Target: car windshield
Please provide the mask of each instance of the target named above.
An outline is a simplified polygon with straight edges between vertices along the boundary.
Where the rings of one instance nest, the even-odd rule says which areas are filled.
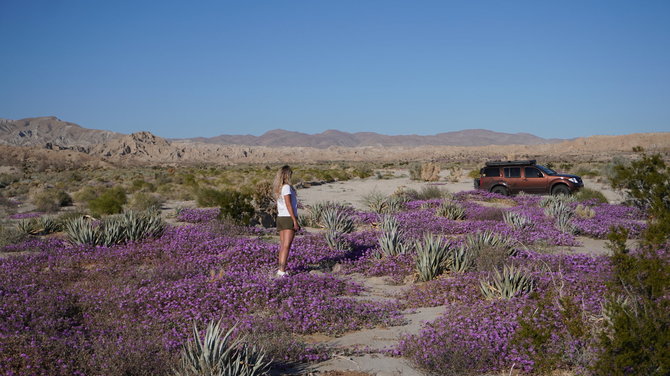
[[[557,172],[551,169],[541,165],[536,165],[537,169],[538,168],[548,175],[556,175],[557,173]]]

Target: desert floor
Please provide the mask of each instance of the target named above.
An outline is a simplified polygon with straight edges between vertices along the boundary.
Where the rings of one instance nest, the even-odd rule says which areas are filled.
[[[336,349],[336,355],[327,361],[312,365],[305,369],[284,371],[276,374],[297,374],[339,376],[351,376],[374,375],[382,376],[399,375],[424,375],[421,371],[414,368],[405,359],[378,354],[350,355],[356,354],[356,350],[377,350],[392,349],[403,334],[418,334],[423,323],[433,321],[440,316],[445,306],[407,310],[405,314],[406,321],[404,325],[385,328],[378,328],[351,332],[339,337],[330,337],[322,335],[307,336],[304,340],[310,343],[327,345]],[[440,182],[430,183],[410,180],[407,170],[399,170],[387,173],[388,178],[380,179],[376,177],[329,183],[298,189],[298,196],[301,203],[307,205],[322,201],[328,201],[348,203],[359,209],[364,209],[363,198],[374,191],[387,195],[403,188],[420,190],[424,187],[433,186],[454,193],[473,189],[472,179],[463,178],[455,182],[447,182],[443,176]],[[360,299],[375,300],[391,300],[404,289],[412,289],[414,284],[410,282],[403,285],[395,285],[381,277],[366,278],[361,275],[354,275],[353,278],[367,287],[369,291]],[[556,247],[544,251],[551,252],[582,253],[594,255],[601,255],[609,252],[605,245],[606,241],[580,237],[581,247]],[[592,179],[585,179],[585,186],[602,192],[612,204],[622,202],[623,197],[607,185]],[[195,207],[195,201],[170,201],[164,205],[164,215],[169,218],[174,216],[174,210],[178,207]],[[23,212],[31,210],[30,204],[18,209]],[[312,228],[307,231],[318,231]],[[311,273],[321,273],[319,270]]]

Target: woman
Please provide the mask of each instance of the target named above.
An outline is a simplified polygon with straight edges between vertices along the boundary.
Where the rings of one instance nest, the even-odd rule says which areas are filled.
[[[277,228],[280,238],[280,246],[277,276],[283,277],[288,275],[286,271],[287,258],[296,232],[300,229],[297,218],[297,197],[295,189],[291,185],[292,170],[287,164],[279,169],[275,178],[273,186],[273,192],[276,198],[277,206]]]

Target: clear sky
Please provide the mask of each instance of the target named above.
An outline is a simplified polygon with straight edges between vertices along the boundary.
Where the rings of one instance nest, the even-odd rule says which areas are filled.
[[[91,128],[130,133],[144,129],[164,137],[190,137],[226,134],[259,134],[278,128],[314,134],[331,128],[349,132],[372,131],[387,134],[429,134],[475,128],[514,133],[527,132],[543,137],[569,138],[601,134],[670,131],[670,1],[631,0],[627,1],[494,1],[292,0],[242,1],[0,0],[0,117],[13,119],[51,115]]]

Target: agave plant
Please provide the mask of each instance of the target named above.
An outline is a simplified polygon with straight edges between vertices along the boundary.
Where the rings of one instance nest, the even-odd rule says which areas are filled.
[[[383,214],[385,212],[387,204],[386,196],[380,192],[376,191],[373,191],[363,196],[362,200],[364,205],[370,209],[374,212],[379,214]]]
[[[552,217],[556,220],[556,226],[560,231],[565,232],[571,234],[575,234],[577,231],[577,227],[572,223],[572,219],[575,213],[571,206],[564,201],[560,200],[556,200],[549,202],[544,210],[545,215]],[[561,196],[555,196],[558,197],[563,197]]]
[[[503,215],[504,222],[510,226],[515,229],[523,229],[532,225],[532,221],[527,217],[519,213],[510,211],[506,211]]]
[[[31,218],[27,219],[22,219],[17,223],[17,227],[20,232],[27,235],[35,235],[40,233],[40,226],[35,218]]]
[[[396,217],[395,217],[391,215],[384,215],[380,218],[381,220],[379,226],[382,231],[383,232],[387,232],[391,231],[398,230],[400,224]]]
[[[385,200],[386,204],[384,208],[382,209],[382,213],[388,214],[400,212],[404,207],[407,201],[407,197],[403,195],[392,195]]]
[[[53,216],[44,216],[39,218],[38,223],[41,230],[41,233],[45,234],[49,234],[61,231],[61,225],[57,219]]]
[[[65,223],[64,229],[70,242],[76,244],[95,245],[99,244],[100,238],[100,229],[98,225],[89,219],[81,217],[68,220]]]
[[[323,218],[324,227],[329,230],[334,231],[341,234],[346,233],[352,233],[355,229],[355,224],[353,218],[346,212],[340,208],[334,207],[329,207],[324,210],[322,218]]]
[[[509,255],[513,255],[515,251],[512,239],[498,234],[492,231],[484,231],[467,235],[465,243],[465,247],[475,255],[479,255],[484,250],[488,248],[497,248],[504,249]]]
[[[117,215],[113,216],[109,216],[103,219],[101,222],[98,241],[99,245],[107,246],[111,246],[117,244],[125,242],[126,238],[125,230],[122,217]]]
[[[137,241],[149,237],[155,237],[159,236],[164,232],[165,224],[158,214],[150,212],[140,213],[131,210],[124,213],[120,219],[125,235],[125,239],[129,241]]]
[[[450,260],[448,264],[451,271],[461,273],[469,270],[473,268],[475,264],[475,256],[468,248],[464,246],[460,246],[453,249],[450,256]]]
[[[397,229],[393,229],[395,230],[386,231],[378,238],[380,249],[379,247],[380,252],[376,254],[379,258],[389,256],[393,256],[401,254],[405,254],[408,250],[408,248],[405,244],[401,231]]]
[[[535,283],[533,279],[521,270],[514,267],[505,265],[501,274],[498,270],[494,270],[494,277],[490,280],[480,280],[480,290],[486,299],[510,299],[515,296],[530,293],[534,289]]]
[[[455,220],[460,220],[465,219],[465,209],[458,204],[452,201],[445,201],[438,207],[436,211],[436,215],[450,219]]]
[[[415,245],[417,253],[415,260],[417,269],[419,276],[419,280],[424,281],[429,281],[440,275],[444,270],[448,269],[448,265],[451,251],[451,246],[441,238],[426,234],[422,241],[417,241]]]
[[[209,322],[202,340],[196,324],[193,328],[193,338],[183,348],[180,361],[174,372],[175,376],[250,376],[265,375],[269,370],[271,362],[263,350],[246,344],[241,340],[232,340],[232,334],[236,326],[234,326],[224,333],[219,322]]]
[[[327,230],[324,235],[327,243],[330,248],[334,250],[351,250],[351,243],[343,236],[344,234],[335,230]]]
[[[576,201],[576,199],[574,196],[562,195],[557,195],[553,196],[549,196],[545,197],[540,201],[539,206],[545,208],[554,205],[558,205],[562,204],[566,205]]]

